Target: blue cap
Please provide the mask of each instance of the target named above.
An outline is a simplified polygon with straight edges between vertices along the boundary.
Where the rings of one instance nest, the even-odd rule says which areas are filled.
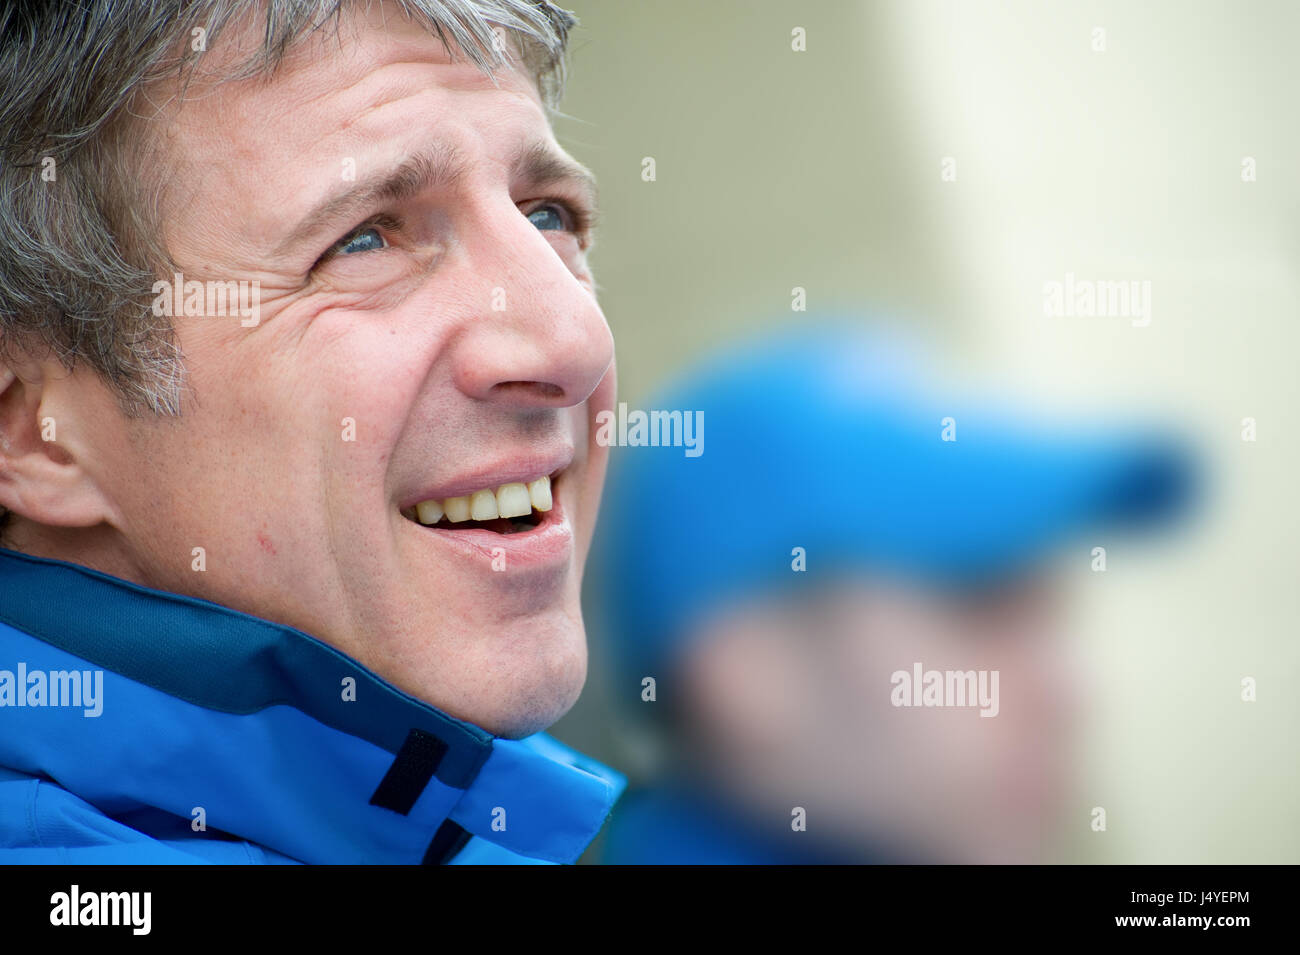
[[[614,447],[593,572],[621,677],[639,680],[671,662],[690,623],[722,601],[785,587],[798,587],[847,570],[953,586],[978,584],[1016,573],[1083,532],[1150,525],[1180,512],[1192,497],[1192,454],[1182,441],[1145,429],[1029,427],[1025,410],[1009,413],[981,399],[941,396],[924,386],[916,356],[894,339],[866,332],[861,324],[801,325],[715,356],[695,368],[646,409],[702,413],[702,440],[695,449],[666,446]],[[795,572],[796,548],[802,548],[807,570]]]

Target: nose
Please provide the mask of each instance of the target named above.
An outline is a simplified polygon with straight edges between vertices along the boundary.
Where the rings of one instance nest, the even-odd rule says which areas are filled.
[[[592,292],[586,289],[553,244],[508,200],[494,204],[469,244],[469,262],[474,284],[469,313],[452,355],[454,382],[462,393],[479,400],[523,407],[565,407],[580,404],[598,387],[614,360],[613,336]]]

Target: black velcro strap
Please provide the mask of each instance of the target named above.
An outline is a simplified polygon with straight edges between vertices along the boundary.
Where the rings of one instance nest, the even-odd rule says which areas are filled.
[[[431,779],[448,748],[446,743],[432,734],[412,728],[388,771],[370,799],[370,804],[393,810],[403,815],[407,815]]]
[[[439,865],[449,861],[458,853],[471,838],[471,834],[448,818],[439,827],[423,858],[422,865]]]

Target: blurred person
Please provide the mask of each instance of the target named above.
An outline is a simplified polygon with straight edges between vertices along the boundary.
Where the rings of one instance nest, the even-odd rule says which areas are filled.
[[[1170,521],[1194,493],[1191,457],[1179,441],[1143,429],[1032,424],[989,398],[947,395],[927,381],[920,353],[901,340],[846,320],[782,331],[700,363],[651,407],[702,413],[709,440],[696,458],[669,447],[622,448],[612,476],[599,561],[605,571],[600,596],[616,663],[617,695],[663,751],[661,774],[623,799],[610,824],[602,861],[610,863],[1032,862],[1049,856],[1073,765],[1071,739],[1084,687],[1064,632],[1067,585],[1059,554],[1087,534],[1088,547],[1071,551],[1073,566],[1087,568],[1093,543],[1112,544],[1118,533]]]
[[[0,147],[0,513],[0,862],[263,863],[573,862],[600,829],[625,780],[541,732],[575,703],[588,663],[578,591],[607,462],[589,421],[614,395],[613,345],[587,260],[595,198],[592,175],[559,147],[549,122],[562,88],[569,13],[528,0],[413,0],[370,3],[92,0],[0,6]]]

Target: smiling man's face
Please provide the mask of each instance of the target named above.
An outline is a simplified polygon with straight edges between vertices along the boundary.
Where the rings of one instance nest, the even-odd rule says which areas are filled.
[[[96,546],[98,564],[151,586],[195,595],[304,630],[348,653],[411,694],[500,735],[519,736],[545,728],[574,704],[586,676],[586,649],[578,592],[608,455],[594,442],[593,416],[614,402],[613,342],[594,293],[580,218],[594,200],[576,165],[556,144],[534,82],[524,71],[499,70],[497,86],[470,62],[453,62],[437,38],[384,5],[344,18],[338,38],[305,40],[270,79],[194,85],[155,122],[167,179],[161,208],[166,241],[186,280],[259,283],[257,325],[239,315],[174,317],[192,396],[180,418],[124,419],[104,386],[83,369],[45,389],[49,408],[77,407],[67,438],[110,530]],[[549,477],[555,505],[547,512],[541,485],[520,519],[423,526],[414,518],[420,501],[427,519],[457,506],[447,500]],[[521,508],[518,488],[496,495],[512,512]],[[26,548],[61,557],[49,543]],[[206,57],[228,56],[219,43]]]

